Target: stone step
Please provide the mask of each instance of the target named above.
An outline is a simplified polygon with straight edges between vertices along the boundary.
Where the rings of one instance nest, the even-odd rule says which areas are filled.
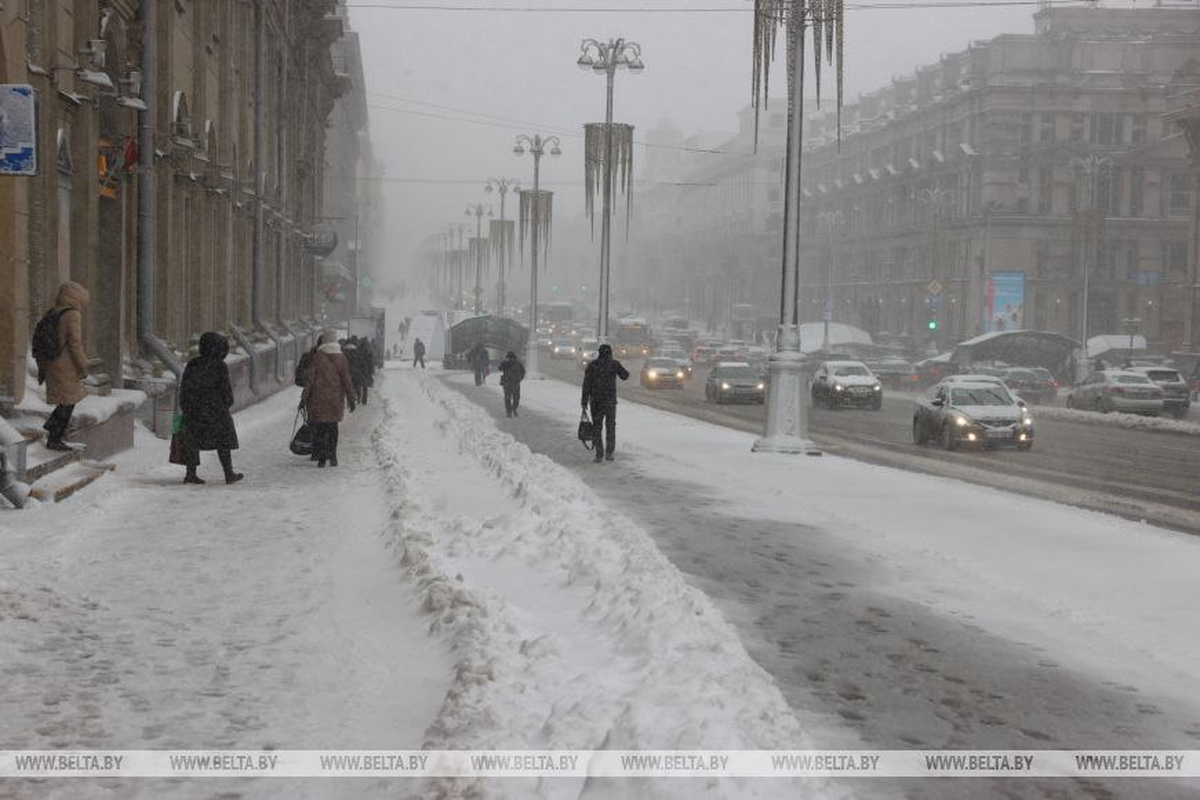
[[[75,462],[54,470],[33,482],[27,497],[43,502],[60,502],[109,472],[115,470],[115,465],[109,463],[83,460],[77,457]]]

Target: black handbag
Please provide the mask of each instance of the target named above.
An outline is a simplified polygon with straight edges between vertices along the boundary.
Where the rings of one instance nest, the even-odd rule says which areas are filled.
[[[289,447],[292,453],[303,456],[308,456],[313,453],[314,445],[314,429],[307,423],[305,410],[303,404],[298,408]],[[302,417],[305,419],[305,423],[297,425]]]
[[[582,412],[578,427],[577,436],[580,441],[584,443],[585,447],[590,450],[592,448],[595,429],[594,423],[589,418],[588,413],[585,408]]]

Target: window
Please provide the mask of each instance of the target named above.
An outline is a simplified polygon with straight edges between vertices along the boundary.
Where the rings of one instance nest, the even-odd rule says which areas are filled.
[[[1183,172],[1170,175],[1168,187],[1168,217],[1182,217],[1187,216],[1190,210],[1191,193],[1189,176]]]
[[[1081,143],[1084,141],[1085,121],[1085,114],[1080,112],[1071,113],[1069,140],[1076,143]]]
[[[1123,114],[1102,112],[1092,114],[1089,141],[1093,144],[1107,146],[1115,146],[1123,144],[1124,140],[1123,131]]]
[[[1028,145],[1032,143],[1033,139],[1033,118],[1034,116],[1032,112],[1023,112],[1021,115],[1019,133],[1019,143],[1023,145]]]
[[[1145,144],[1147,137],[1147,123],[1146,116],[1142,114],[1133,114],[1131,117],[1131,134],[1130,139],[1132,145]]]
[[[1046,215],[1052,213],[1053,171],[1050,167],[1043,167],[1038,169],[1038,184],[1037,209],[1039,214]]]
[[[1178,278],[1185,277],[1187,273],[1187,241],[1182,241],[1162,242],[1162,265],[1161,269],[1164,278]]]
[[[1130,199],[1129,210],[1129,215],[1135,217],[1139,217],[1143,216],[1144,210],[1144,168],[1139,166],[1130,167],[1130,178],[1129,195]]]
[[[1047,144],[1055,142],[1056,138],[1055,125],[1055,114],[1051,112],[1042,112],[1040,115],[1040,126],[1039,141],[1043,144]]]

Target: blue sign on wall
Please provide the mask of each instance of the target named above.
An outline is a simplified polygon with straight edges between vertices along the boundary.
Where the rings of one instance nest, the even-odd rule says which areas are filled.
[[[32,86],[24,84],[0,84],[0,175],[35,175],[38,169],[36,125],[36,94]]]
[[[1025,273],[1021,271],[998,271],[992,273],[988,286],[988,318],[987,331],[1017,330],[1024,327],[1023,310]]]

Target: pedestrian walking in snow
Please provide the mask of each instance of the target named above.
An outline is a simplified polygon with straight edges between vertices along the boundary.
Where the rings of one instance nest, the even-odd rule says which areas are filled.
[[[318,467],[337,466],[338,427],[347,406],[352,413],[356,407],[356,396],[348,361],[332,331],[326,331],[318,341],[318,346],[310,364],[308,377],[301,399],[305,406],[308,424],[314,428],[314,454]]]
[[[596,462],[603,460],[612,461],[616,442],[615,408],[617,403],[616,381],[618,377],[623,381],[629,379],[629,373],[620,362],[613,358],[611,345],[603,344],[598,347],[598,356],[586,368],[582,389],[582,408],[589,411],[594,428],[593,444]],[[602,440],[602,429],[607,441],[605,446]]]
[[[57,314],[57,334],[58,352],[54,358],[37,366],[44,371],[46,390],[46,402],[55,407],[43,426],[47,432],[46,448],[63,452],[71,448],[64,440],[75,405],[87,395],[82,380],[87,377],[88,359],[83,347],[82,328],[82,313],[90,303],[90,294],[80,283],[69,281],[59,286],[54,307],[47,311],[45,317]]]
[[[426,368],[424,358],[426,349],[425,345],[419,337],[415,339],[413,347],[413,366],[414,368],[419,364],[422,369]]]
[[[489,356],[484,343],[480,339],[472,348],[469,352],[468,358],[473,370],[475,379],[475,385],[480,386],[484,384],[486,379],[489,363]]]
[[[508,351],[498,367],[501,373],[500,382],[503,389],[506,414],[509,417],[518,416],[518,408],[520,401],[520,385],[525,375],[525,369],[523,365],[518,359],[514,351]]]
[[[229,350],[225,335],[212,331],[201,334],[198,355],[187,363],[180,383],[179,403],[183,421],[186,474],[183,483],[196,484],[206,483],[197,474],[201,450],[216,450],[228,485],[243,480],[244,475],[233,470],[231,451],[240,447],[231,411],[234,400],[228,368],[224,361]]]

